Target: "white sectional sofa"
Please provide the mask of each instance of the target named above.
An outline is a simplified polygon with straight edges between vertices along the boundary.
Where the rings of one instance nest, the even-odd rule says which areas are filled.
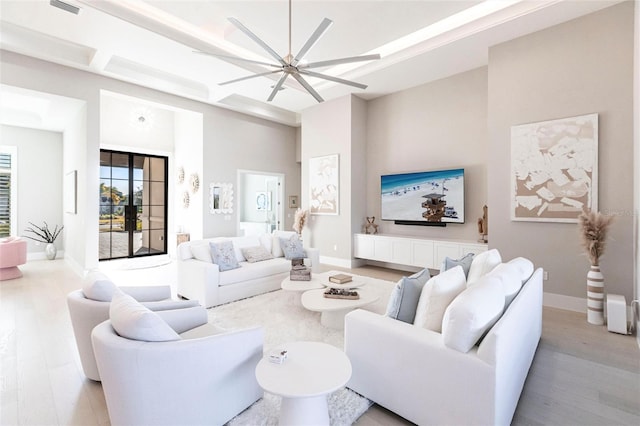
[[[485,425],[510,425],[541,335],[542,323],[542,269],[533,270],[533,264],[527,261],[530,266],[519,270],[511,265],[501,264],[480,278],[472,285],[468,283],[446,308],[440,332],[363,310],[356,310],[347,315],[345,321],[345,351],[352,363],[353,371],[348,387],[416,424]],[[486,312],[498,306],[499,313]],[[481,328],[484,321],[487,329]]]
[[[287,277],[291,269],[291,261],[285,258],[280,245],[280,238],[290,238],[296,232],[274,231],[274,233],[257,236],[229,237],[221,237],[185,242],[178,245],[177,262],[178,281],[177,286],[177,294],[187,299],[198,300],[200,304],[208,308],[263,293],[279,289],[283,279]],[[219,265],[212,261],[210,251],[210,242],[232,241],[238,263],[240,267],[225,271],[220,271]],[[274,257],[270,259],[251,263],[246,260],[242,253],[242,248],[262,246]],[[305,264],[315,272],[319,264],[319,253],[317,249],[305,248],[306,255]]]

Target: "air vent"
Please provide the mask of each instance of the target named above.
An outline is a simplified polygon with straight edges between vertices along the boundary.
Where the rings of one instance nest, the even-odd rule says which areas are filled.
[[[80,10],[79,8],[70,4],[63,2],[59,0],[50,0],[50,5],[74,14],[78,15]]]

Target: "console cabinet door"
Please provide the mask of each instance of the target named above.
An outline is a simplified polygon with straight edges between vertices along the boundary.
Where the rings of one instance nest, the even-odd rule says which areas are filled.
[[[355,238],[354,257],[358,258],[367,259],[373,259],[375,250],[374,249],[375,239],[369,237],[365,235],[356,235]]]
[[[454,259],[458,259],[460,256],[460,245],[455,243],[441,242],[435,242],[434,245],[435,252],[434,261],[435,262],[434,269],[440,269],[440,268],[445,257],[448,257]]]
[[[411,265],[424,268],[428,268],[435,269],[436,267],[434,263],[434,243],[431,241],[427,241],[413,240],[412,246],[413,246]]]

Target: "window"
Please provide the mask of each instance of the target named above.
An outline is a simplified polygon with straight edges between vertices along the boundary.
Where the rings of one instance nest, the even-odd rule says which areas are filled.
[[[17,219],[16,215],[17,205],[17,184],[16,180],[17,176],[16,170],[17,164],[17,149],[13,146],[0,146],[0,237],[6,237],[12,235],[16,235],[17,227]]]

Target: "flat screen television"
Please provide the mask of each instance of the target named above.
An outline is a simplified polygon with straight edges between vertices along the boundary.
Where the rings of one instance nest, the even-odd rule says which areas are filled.
[[[382,220],[394,221],[398,224],[435,225],[443,226],[449,223],[464,223],[465,216],[464,205],[464,169],[452,169],[384,175],[381,176],[381,212]]]

